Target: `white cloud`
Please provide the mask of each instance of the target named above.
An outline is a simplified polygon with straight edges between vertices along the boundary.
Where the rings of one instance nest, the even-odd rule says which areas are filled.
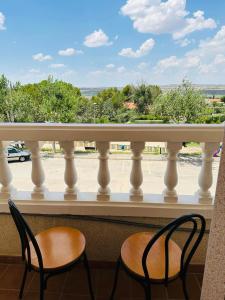
[[[43,53],[40,53],[36,54],[32,56],[33,60],[35,60],[41,62],[49,60],[52,60],[52,57],[49,55],[44,55]]]
[[[223,54],[225,47],[225,26],[222,26],[220,30],[217,32],[213,38],[204,40],[200,42],[199,48],[197,50],[199,53],[200,51],[202,55],[205,54],[214,53],[222,52]]]
[[[197,11],[193,13],[193,16],[189,17],[190,13],[186,9],[186,0],[169,0],[165,1],[157,0],[127,0],[126,4],[121,8],[121,12],[124,16],[128,16],[133,21],[133,25],[136,30],[140,32],[145,33],[159,34],[168,33],[172,34],[174,39],[178,39],[183,38],[187,35],[195,31],[206,29],[211,29],[216,27],[216,23],[212,18],[205,19],[203,11]]]
[[[165,72],[167,69],[176,68],[190,69],[191,68],[198,67],[200,63],[200,60],[198,56],[197,56],[186,54],[183,58],[179,58],[176,56],[171,56],[167,58],[160,60],[157,64],[154,69],[157,72]]]
[[[144,62],[143,62],[139,64],[138,67],[139,70],[143,70],[147,68],[148,64]]]
[[[225,55],[221,54],[219,54],[215,57],[214,64],[217,65],[224,64],[225,62]]]
[[[125,48],[120,51],[119,54],[121,56],[133,58],[138,58],[147,55],[153,48],[155,44],[155,41],[152,39],[148,39],[141,45],[139,49],[135,51],[131,48]]]
[[[178,44],[183,48],[186,47],[190,44],[191,44],[191,41],[189,39],[185,38],[186,39],[178,40],[177,43]]]
[[[154,68],[156,73],[163,73],[167,70],[176,68],[176,73],[187,72],[191,69],[191,73],[195,72],[197,78],[200,74],[206,74],[217,73],[221,78],[221,74],[224,73],[225,57],[224,51],[225,47],[225,26],[223,26],[213,37],[200,41],[198,47],[187,52],[183,57],[171,56],[163,59],[158,62]],[[215,80],[212,76],[211,79],[213,81]],[[191,76],[194,74],[190,74]]]
[[[115,65],[113,64],[109,64],[105,66],[107,67],[105,68],[111,69],[115,68]]]
[[[163,72],[169,68],[171,68],[179,66],[181,63],[181,59],[179,59],[175,56],[170,56],[170,57],[160,60],[157,64],[155,68],[156,71]]]
[[[191,33],[195,31],[200,31],[204,29],[213,29],[217,27],[216,23],[213,19],[209,18],[210,19],[205,19],[204,14],[204,12],[199,10],[200,11],[198,11],[194,13],[192,18],[187,18],[186,21],[186,25],[182,28],[173,33],[173,37],[174,39],[178,39],[182,38]]]
[[[73,49],[75,48],[68,48],[64,50],[59,50],[58,53],[60,56],[71,56],[79,54],[82,54],[83,52],[84,51]]]
[[[89,72],[89,75],[92,76],[93,75],[94,76],[98,76],[106,73],[106,71],[102,70],[97,70]]]
[[[0,14],[0,30],[5,30],[6,28],[4,25],[5,21],[5,17],[3,13],[1,11]]]
[[[84,45],[88,47],[94,48],[104,46],[108,46],[112,44],[113,43],[109,41],[109,37],[101,30],[103,29],[98,29],[100,30],[95,30],[94,32],[89,35],[85,37]]]
[[[123,66],[117,68],[118,73],[122,73],[126,71],[126,68]]]
[[[31,73],[36,74],[40,73],[40,70],[39,69],[35,69],[33,68],[28,71]]]
[[[54,69],[58,68],[62,68],[66,66],[65,65],[60,63],[56,64],[51,64],[50,67],[52,68],[56,68]]]

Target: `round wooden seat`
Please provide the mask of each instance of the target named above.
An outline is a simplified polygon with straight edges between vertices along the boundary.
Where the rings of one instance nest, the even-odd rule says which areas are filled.
[[[85,238],[83,234],[79,230],[68,227],[56,227],[43,231],[35,236],[36,240],[38,244],[42,255],[43,263],[43,267],[45,270],[58,269],[62,268],[68,265],[73,262],[80,257],[83,253],[85,249]],[[39,269],[39,265],[35,249],[30,241],[31,257],[31,265],[35,268]]]
[[[121,258],[125,266],[132,272],[140,276],[144,277],[144,273],[142,265],[142,258],[144,250],[150,240],[155,234],[148,232],[140,232],[132,235],[126,239],[122,246],[121,251]],[[150,279],[158,281],[165,279],[165,237],[161,236],[154,244],[151,249],[148,255],[147,260],[147,266],[149,273]],[[169,279],[174,277],[180,272],[181,249],[174,241],[170,240],[169,243]]]

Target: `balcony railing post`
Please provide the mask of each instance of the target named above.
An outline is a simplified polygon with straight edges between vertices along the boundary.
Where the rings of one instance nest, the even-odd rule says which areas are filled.
[[[69,200],[76,200],[77,198],[77,189],[75,185],[77,181],[77,174],[76,169],[74,163],[74,142],[72,141],[63,141],[59,143],[62,148],[63,148],[64,152],[65,165],[64,180],[67,186],[66,191],[65,189],[64,199]]]
[[[10,197],[15,189],[13,188],[11,184],[12,180],[12,174],[8,164],[7,153],[8,152],[5,152],[9,143],[7,142],[0,141],[0,182],[2,185],[0,193],[0,199],[6,199]]]
[[[213,155],[218,148],[219,147],[219,143],[212,143],[208,142],[206,143],[202,143],[201,146],[203,152],[202,155],[202,165],[198,180],[199,186],[200,188],[197,194],[198,194],[199,199],[199,203],[212,203],[213,199],[210,190],[211,187],[213,182],[212,165],[213,159]]]
[[[101,142],[96,142],[96,146],[99,152],[99,165],[98,178],[98,182],[100,186],[98,190],[97,199],[100,200],[109,200],[110,198],[110,190],[108,186],[108,185],[110,181],[110,174],[108,166],[108,152],[110,147],[110,143],[105,141]]]
[[[168,142],[167,145],[167,150],[168,154],[167,161],[167,166],[164,178],[164,182],[166,186],[166,188],[164,191],[164,201],[167,202],[177,202],[178,198],[177,193],[175,188],[178,182],[177,163],[177,155],[179,151],[182,147],[182,143],[178,142]]]
[[[132,168],[130,176],[130,182],[132,186],[131,190],[130,191],[130,200],[133,201],[138,201],[143,200],[143,193],[141,187],[140,187],[143,181],[142,167],[141,166],[142,155],[141,155],[145,147],[145,142],[131,142],[131,149],[133,154],[132,159]]]
[[[40,150],[40,148],[41,142],[37,141],[26,141],[25,143],[28,148],[31,152],[32,162],[32,167],[31,178],[34,185],[34,188],[32,193],[31,194],[33,199],[43,199],[45,194],[46,190],[45,186],[43,185],[45,178],[45,176],[41,161]]]

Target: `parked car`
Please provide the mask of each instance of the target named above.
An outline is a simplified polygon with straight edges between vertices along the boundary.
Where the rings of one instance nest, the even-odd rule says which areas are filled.
[[[7,149],[7,153],[8,161],[19,160],[17,161],[23,162],[30,159],[31,153],[29,151],[25,150],[21,150],[14,147],[9,146]]]

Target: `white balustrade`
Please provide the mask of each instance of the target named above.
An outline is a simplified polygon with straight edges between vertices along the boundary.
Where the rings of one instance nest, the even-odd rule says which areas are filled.
[[[2,185],[0,192],[0,199],[7,199],[12,196],[13,192],[15,191],[11,183],[12,181],[12,174],[9,167],[8,163],[7,154],[7,147],[9,143],[7,142],[0,141],[0,182]]]
[[[141,155],[145,147],[145,142],[131,142],[131,149],[133,154],[132,159],[132,168],[130,176],[130,182],[132,186],[131,190],[130,191],[130,199],[133,201],[138,201],[143,200],[143,193],[141,187],[140,187],[143,181],[143,177],[141,163],[142,157]]]
[[[65,191],[64,198],[67,200],[76,200],[77,198],[77,189],[75,185],[77,181],[77,174],[76,169],[74,163],[74,142],[72,141],[62,141],[64,142],[60,142],[60,146],[63,148],[64,152],[65,165],[64,180],[67,186],[66,190]]]
[[[110,147],[110,143],[109,142],[101,141],[103,142],[98,142],[97,141],[96,146],[99,152],[99,165],[98,178],[98,182],[100,186],[98,190],[97,199],[100,200],[109,200],[110,198],[110,189],[108,186],[108,185],[110,181],[110,174],[108,164],[108,152]]]
[[[31,152],[32,162],[32,167],[31,178],[34,185],[34,188],[32,194],[31,194],[33,199],[43,199],[45,195],[46,191],[46,189],[44,185],[43,184],[45,180],[45,176],[44,171],[42,166],[40,152],[41,142],[37,141],[26,141],[25,143],[28,148]]]
[[[13,198],[26,204],[27,210],[32,212],[32,207],[41,207],[39,212],[45,212],[93,214],[136,216],[166,216],[175,217],[183,213],[199,210],[204,215],[210,217],[209,209],[212,205],[213,198],[210,192],[212,184],[212,168],[213,154],[222,140],[224,131],[224,125],[139,125],[61,124],[10,124],[2,123],[0,127],[0,141],[25,141],[32,154],[32,167],[31,178],[34,185],[33,193],[20,191],[13,193]],[[182,141],[193,141],[202,143],[203,159],[199,179],[199,190],[197,195],[179,195],[179,202],[176,187],[179,179],[177,171],[177,155],[182,147]],[[166,170],[164,176],[165,189],[163,194],[143,194],[142,187],[143,178],[142,167],[142,154],[146,142],[167,142],[168,157]],[[74,158],[74,141],[95,141],[99,154],[99,168],[97,178],[99,185],[97,196],[95,191],[78,193],[77,184],[77,175]],[[130,193],[109,192],[110,174],[108,163],[108,156],[110,145],[110,141],[114,142],[121,141],[127,141],[131,143],[132,159],[132,166],[130,176],[130,182],[131,186]],[[55,192],[57,191],[48,192],[44,186],[45,176],[40,153],[41,141],[59,141],[64,151],[65,166],[64,179],[66,186],[65,191]],[[10,142],[0,142],[0,199],[8,199],[14,190],[12,186],[12,175],[10,169],[14,169],[14,165],[8,165],[5,149]],[[0,210],[5,205],[3,201],[0,205]],[[68,203],[63,199],[75,200]],[[42,198],[46,201],[34,201]],[[28,203],[24,200],[34,200]],[[165,214],[162,208],[166,209]]]
[[[207,142],[209,143],[202,143],[201,146],[203,152],[202,157],[202,165],[198,180],[199,185],[200,189],[199,188],[198,194],[199,202],[202,203],[212,203],[213,199],[213,198],[211,194],[210,189],[212,185],[213,179],[212,169],[213,155],[218,148],[219,147],[219,143],[211,143]]]
[[[178,182],[177,163],[177,155],[179,151],[182,147],[182,143],[178,142],[179,143],[173,142],[168,142],[167,145],[167,150],[168,154],[167,161],[167,166],[164,178],[164,182],[166,186],[166,188],[164,191],[164,201],[167,202],[177,202],[178,198],[177,193],[175,188]]]

